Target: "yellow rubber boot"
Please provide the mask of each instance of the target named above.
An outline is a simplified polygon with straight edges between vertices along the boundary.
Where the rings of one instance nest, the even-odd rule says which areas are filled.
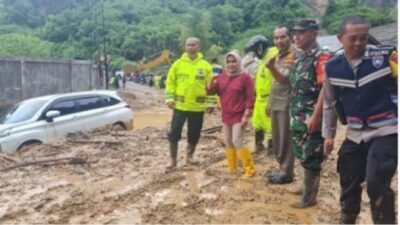
[[[238,155],[240,159],[242,162],[243,167],[245,171],[245,176],[247,177],[251,177],[253,176],[255,172],[254,168],[254,164],[251,153],[248,147],[243,147],[245,148],[238,149]]]
[[[237,167],[237,163],[236,150],[233,148],[226,148],[226,155],[228,167],[229,173],[233,174],[234,173],[236,172]]]

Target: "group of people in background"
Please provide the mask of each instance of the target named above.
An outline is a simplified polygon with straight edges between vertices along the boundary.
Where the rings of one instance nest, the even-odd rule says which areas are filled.
[[[167,76],[165,95],[165,102],[173,111],[170,133],[168,138],[171,161],[167,168],[171,170],[177,167],[178,142],[181,138],[182,128],[187,120],[187,132],[186,165],[195,165],[199,163],[193,158],[203,124],[204,113],[213,111],[219,99],[225,142],[228,171],[232,174],[237,174],[237,157],[241,161],[245,177],[252,177],[255,173],[253,157],[251,152],[257,153],[266,150],[267,154],[274,155],[279,165],[278,170],[266,172],[267,183],[276,184],[284,184],[293,182],[295,156],[299,161],[304,173],[304,179],[300,189],[294,192],[302,196],[290,206],[297,208],[306,208],[316,205],[321,175],[322,164],[326,156],[333,150],[337,118],[347,126],[346,138],[340,147],[337,168],[340,178],[341,191],[340,195],[341,217],[339,222],[344,224],[355,223],[360,210],[362,188],[361,183],[366,181],[372,216],[374,223],[392,224],[396,223],[394,193],[390,186],[392,178],[397,168],[397,52],[393,46],[368,46],[369,24],[364,18],[357,16],[350,16],[345,18],[339,28],[338,38],[344,48],[340,52],[332,53],[325,50],[317,42],[319,26],[314,19],[301,19],[294,26],[278,25],[273,32],[273,48],[265,36],[259,35],[252,38],[245,47],[245,55],[242,60],[238,51],[234,50],[225,55],[223,68],[210,65],[203,57],[199,38],[193,37],[187,38],[185,44],[185,52],[171,67]],[[244,142],[245,128],[251,122],[255,132],[255,147],[251,150]],[[267,149],[263,144],[265,135],[267,139]]]
[[[164,89],[165,87],[165,83],[166,77],[164,76],[160,73],[153,74],[151,73],[135,73],[130,76],[130,78],[133,82],[137,83],[158,89]]]
[[[109,88],[112,89],[116,90],[121,88],[125,89],[127,80],[130,80],[136,83],[144,85],[158,89],[164,89],[165,87],[165,83],[166,77],[161,74],[162,73],[152,74],[144,74],[134,73],[136,74],[126,75],[119,75],[113,74],[109,79]]]

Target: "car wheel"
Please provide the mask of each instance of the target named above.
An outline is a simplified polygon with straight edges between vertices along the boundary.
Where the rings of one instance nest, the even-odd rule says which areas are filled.
[[[124,123],[118,122],[116,123],[114,123],[111,128],[112,131],[122,131],[126,130],[126,127],[122,124]]]
[[[34,146],[36,146],[42,144],[42,142],[35,140],[31,140],[33,141],[28,141],[22,144],[18,147],[17,152],[24,152],[24,151],[28,150]]]

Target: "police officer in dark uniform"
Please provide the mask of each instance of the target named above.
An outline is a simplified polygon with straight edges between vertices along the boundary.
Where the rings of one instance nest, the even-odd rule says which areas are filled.
[[[333,150],[333,139],[335,135],[337,114],[342,122],[348,125],[346,137],[339,150],[338,171],[340,175],[341,195],[340,199],[341,207],[341,224],[354,224],[360,211],[360,207],[362,190],[361,183],[366,181],[368,195],[370,199],[372,217],[374,224],[395,224],[395,210],[394,191],[389,187],[397,167],[397,57],[397,53],[393,47],[385,47],[367,46],[369,26],[367,21],[363,18],[358,16],[349,16],[342,21],[338,37],[345,51],[331,59],[325,66],[327,77],[324,86],[323,134],[325,138],[324,145],[325,155]]]

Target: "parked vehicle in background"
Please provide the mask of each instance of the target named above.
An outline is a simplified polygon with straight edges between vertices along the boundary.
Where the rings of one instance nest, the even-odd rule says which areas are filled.
[[[69,133],[101,127],[108,125],[112,126],[116,128],[129,130],[133,128],[133,112],[129,105],[120,98],[115,91],[86,91],[63,94],[51,95],[29,99],[18,104],[13,107],[0,118],[0,151],[7,153],[12,153],[27,145],[47,143],[59,138],[65,137]]]

